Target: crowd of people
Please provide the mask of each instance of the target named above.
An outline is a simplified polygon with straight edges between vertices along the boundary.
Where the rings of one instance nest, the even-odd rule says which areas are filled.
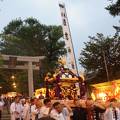
[[[90,98],[89,98],[85,100],[51,100],[48,98],[40,99],[42,98],[25,98],[17,96],[13,99],[15,100],[10,101],[10,105],[9,107],[11,118],[11,120],[120,120],[120,106],[119,102],[115,99],[110,99],[109,101],[103,102],[102,100],[98,99],[94,101]],[[5,104],[4,100],[0,100],[0,108]],[[2,111],[2,109],[0,109],[0,114]]]
[[[21,99],[21,101],[19,97],[15,97],[15,100],[14,101],[10,106],[11,120],[41,120],[46,118],[46,120],[48,119],[61,120],[68,120],[68,116],[70,119],[70,117],[69,113],[72,112],[72,109],[68,106],[61,103],[57,101],[53,103],[52,103],[50,99],[47,99],[49,98],[43,100],[35,98],[33,99],[25,98],[27,99]]]

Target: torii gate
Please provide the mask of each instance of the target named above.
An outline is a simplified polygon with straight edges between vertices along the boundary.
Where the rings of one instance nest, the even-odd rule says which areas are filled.
[[[9,65],[4,65],[0,66],[0,68],[11,69],[22,69],[20,70],[25,69],[23,70],[27,69],[28,71],[28,83],[29,93],[29,97],[32,97],[34,95],[34,91],[33,78],[33,70],[39,70],[40,68],[40,67],[33,64],[34,63],[39,63],[40,61],[41,60],[45,58],[45,56],[29,57],[31,56],[22,56],[8,55],[4,55],[2,54],[1,56],[3,60],[8,61],[11,59],[9,58],[14,58],[17,60],[15,61],[26,62],[28,63],[24,65],[17,65],[13,67],[9,67]]]

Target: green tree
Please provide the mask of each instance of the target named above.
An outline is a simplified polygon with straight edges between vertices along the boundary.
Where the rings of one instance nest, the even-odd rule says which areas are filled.
[[[112,16],[119,16],[120,14],[120,0],[117,0],[114,4],[112,1],[112,4],[108,5],[106,8]],[[109,0],[111,1],[113,0]]]
[[[117,0],[114,4],[112,0],[109,1],[112,1],[112,4],[111,4],[106,7],[106,11],[107,9],[111,15],[115,17],[115,16],[119,16],[120,14],[120,0]],[[113,26],[116,30],[116,34],[120,33],[120,25],[118,26]]]
[[[49,62],[49,65],[53,64],[51,69],[53,69],[54,68],[60,56],[65,54],[66,52],[65,47],[64,49],[65,43],[59,39],[62,37],[62,30],[61,26],[47,26],[39,23],[39,21],[33,18],[29,18],[27,19],[22,21],[21,19],[14,20],[7,25],[4,29],[3,33],[1,35],[1,39],[2,39],[0,43],[1,53],[6,54],[18,55],[37,56],[46,56]]]
[[[82,51],[80,55],[81,55],[80,59],[79,60],[81,65],[86,69],[88,73],[91,73],[94,77],[94,74],[96,74],[98,79],[106,80],[106,75],[105,62],[106,61],[109,74],[110,79],[112,79],[117,76],[117,75],[120,71],[120,42],[120,38],[119,36],[109,37],[104,37],[103,34],[97,34],[96,37],[89,37],[90,39],[90,41],[85,43],[85,47]],[[104,60],[105,57],[105,61]]]
[[[7,93],[9,90],[9,92],[13,91],[12,82],[12,80],[10,78],[10,71],[11,73],[10,69],[9,71],[4,69],[0,69],[0,87],[1,85],[0,93]]]
[[[18,19],[11,21],[4,29],[0,36],[1,37],[0,46],[0,52],[3,54],[13,55],[30,56],[44,56],[47,58],[41,62],[42,75],[43,74],[44,74],[48,72],[49,71],[54,71],[54,70],[57,66],[58,61],[59,57],[65,54],[66,53],[65,44],[61,39],[63,35],[62,32],[62,27],[53,25],[54,26],[49,26],[42,24],[36,19],[32,18],[29,18],[24,20]],[[41,77],[43,78],[38,78],[41,79],[43,79],[44,75]],[[35,83],[37,87],[37,83],[35,81]],[[37,78],[37,77],[33,79],[39,79]],[[19,79],[24,79],[22,78],[21,78]]]

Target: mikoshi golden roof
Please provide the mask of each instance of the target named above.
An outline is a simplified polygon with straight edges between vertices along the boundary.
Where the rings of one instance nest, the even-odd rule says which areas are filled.
[[[80,80],[76,77],[77,78],[61,78],[60,82],[62,86],[67,86],[65,87],[69,86],[68,87],[74,84]]]

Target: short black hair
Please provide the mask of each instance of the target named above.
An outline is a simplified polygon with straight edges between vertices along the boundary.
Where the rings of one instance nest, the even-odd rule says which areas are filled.
[[[54,108],[61,103],[59,102],[55,102],[53,105]]]
[[[33,103],[34,101],[33,97],[32,99],[31,97],[30,102]]]
[[[112,102],[116,102],[118,101],[114,98],[113,98],[108,101]]]
[[[94,100],[90,97],[88,97],[87,100]]]
[[[31,98],[27,97],[26,96],[25,100],[29,100]]]
[[[15,100],[19,98],[20,100],[20,97],[19,96],[15,96],[14,100],[15,98]]]
[[[44,99],[43,103],[46,105],[49,101],[50,102],[52,101],[48,98]]]

